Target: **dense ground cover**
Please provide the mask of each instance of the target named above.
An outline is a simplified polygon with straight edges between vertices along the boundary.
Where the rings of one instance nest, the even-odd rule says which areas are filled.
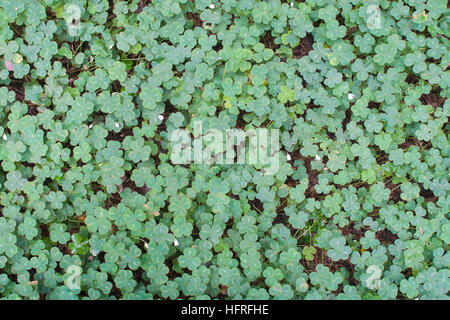
[[[200,0],[108,1],[0,0],[0,298],[13,299],[444,299],[450,287],[448,246],[450,241],[448,166],[449,66],[447,1],[439,0],[368,1],[350,0],[262,1],[250,0]],[[192,132],[194,121],[201,121],[203,128],[278,129],[280,134],[279,170],[273,175],[264,175],[260,165],[172,163],[170,136],[179,127]]]

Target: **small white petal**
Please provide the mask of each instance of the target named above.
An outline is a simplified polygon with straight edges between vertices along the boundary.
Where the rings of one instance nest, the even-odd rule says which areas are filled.
[[[144,242],[145,249],[146,248],[150,247],[149,246],[148,243]]]
[[[329,169],[326,167],[324,167],[324,170],[327,171]]]
[[[174,239],[174,242],[173,242],[175,246],[178,246],[179,245],[179,241],[178,243],[177,239]]]
[[[117,128],[119,128],[119,125],[116,121],[115,126]]]
[[[112,49],[114,45],[113,44],[109,46],[109,49]]]
[[[215,5],[214,4],[210,4],[209,8],[212,9],[216,8],[215,7]]]
[[[315,155],[315,159],[318,161],[321,160],[320,156],[319,155]]]
[[[164,117],[163,115],[158,115],[158,117],[161,121],[165,118]]]
[[[294,3],[292,2],[291,1],[290,6],[293,7]]]
[[[355,97],[355,95],[351,93],[348,93],[348,98],[349,100],[353,100]]]
[[[3,134],[3,138],[6,142],[7,138],[6,134]]]
[[[91,124],[87,127],[89,127],[89,129],[93,127],[93,124]]]
[[[290,161],[291,159],[291,157],[288,153],[287,155],[287,160]]]

